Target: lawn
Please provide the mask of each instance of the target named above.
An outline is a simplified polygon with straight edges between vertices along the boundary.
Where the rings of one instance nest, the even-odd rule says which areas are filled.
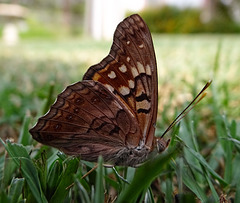
[[[112,42],[96,41],[84,38],[79,38],[63,40],[25,40],[13,47],[8,47],[0,43],[0,137],[4,140],[9,137],[15,142],[6,142],[5,146],[9,154],[4,153],[4,145],[0,144],[1,153],[0,158],[0,202],[9,201],[16,202],[25,198],[29,201],[44,202],[48,201],[55,202],[59,200],[69,202],[71,199],[77,201],[81,199],[85,202],[99,202],[104,199],[117,198],[118,202],[123,202],[127,199],[133,202],[138,202],[144,199],[148,202],[163,202],[163,200],[170,202],[175,198],[179,198],[185,201],[217,202],[221,198],[240,200],[239,168],[240,164],[240,138],[239,134],[240,96],[239,92],[240,64],[240,37],[236,35],[153,35],[154,43],[158,65],[159,101],[158,119],[156,136],[160,136],[174,118],[200,90],[209,79],[214,80],[205,99],[194,109],[170,132],[165,136],[172,139],[169,149],[164,153],[137,169],[120,167],[115,168],[130,184],[126,183],[119,178],[113,169],[101,167],[101,158],[99,162],[100,167],[84,179],[80,179],[82,175],[92,168],[95,164],[81,161],[77,158],[68,157],[52,148],[40,145],[31,139],[28,129],[36,122],[37,118],[47,111],[49,106],[60,92],[69,84],[79,81],[88,67],[99,62],[109,51]]]

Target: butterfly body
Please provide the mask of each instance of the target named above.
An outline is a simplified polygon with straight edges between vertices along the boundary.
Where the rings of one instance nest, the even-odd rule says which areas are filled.
[[[90,67],[84,76],[83,80],[67,87],[58,97],[56,101],[52,106],[47,114],[40,118],[37,123],[30,131],[34,139],[41,143],[55,147],[70,155],[76,155],[87,161],[97,161],[98,156],[102,156],[105,162],[115,165],[135,166],[145,161],[151,152],[153,152],[157,144],[159,150],[162,151],[167,147],[167,143],[161,138],[154,137],[157,114],[157,103],[158,99],[157,90],[157,69],[155,55],[151,35],[147,26],[140,16],[136,14],[125,19],[118,25],[114,35],[113,43],[109,55],[103,59],[100,63]]]

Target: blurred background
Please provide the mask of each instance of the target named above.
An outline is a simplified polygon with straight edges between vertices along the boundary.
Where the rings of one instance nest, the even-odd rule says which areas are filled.
[[[25,0],[8,0],[4,1],[0,0],[0,31],[4,42],[11,44],[22,38],[38,37],[47,38],[54,38],[62,36],[73,36],[86,35],[98,39],[111,39],[114,30],[116,26],[127,14],[139,12],[144,16],[152,32],[159,33],[240,33],[240,2],[236,0],[143,0],[134,0],[130,1],[126,0],[119,1],[113,0],[65,0],[53,1],[39,0],[35,1]]]
[[[129,187],[113,174],[111,169],[106,169],[104,188],[100,189],[101,170],[91,174],[84,180],[79,178],[94,165],[84,164],[76,171],[79,164],[77,159],[67,159],[51,147],[43,146],[33,140],[28,131],[36,122],[39,117],[46,113],[60,92],[69,85],[82,80],[83,75],[89,67],[100,62],[109,52],[112,43],[113,33],[118,23],[127,16],[134,13],[140,14],[149,27],[152,34],[158,67],[159,105],[155,136],[160,136],[174,119],[198,93],[209,79],[213,81],[206,96],[181,122],[180,128],[175,128],[164,137],[174,139],[173,146],[183,140],[186,146],[163,170],[160,165],[161,173],[152,185],[152,189],[148,188],[148,180],[143,183],[142,178],[138,176],[145,188],[138,198],[148,202],[153,202],[153,195],[161,201],[170,202],[174,194],[176,201],[184,194],[193,196],[192,201],[182,202],[199,202],[195,196],[206,202],[220,202],[227,202],[224,197],[240,203],[240,172],[240,81],[240,0],[234,0],[53,0],[0,0],[0,136],[4,141],[8,138],[21,145],[13,144],[12,153],[7,154],[0,141],[0,202],[18,202],[22,201],[34,202],[34,197],[40,199],[46,196],[50,202],[60,202],[53,198],[68,200],[84,196],[83,200],[94,202],[94,193],[98,197],[112,193],[113,189],[119,194]],[[130,168],[121,173],[125,177],[133,177],[134,169]],[[149,174],[157,174],[151,166]],[[74,184],[71,184],[71,177],[74,177]],[[95,176],[97,181],[93,187]],[[33,161],[29,160],[29,153]]]
[[[81,80],[83,74],[90,66],[97,63],[108,54],[111,45],[113,33],[118,23],[125,17],[133,13],[139,13],[147,23],[152,33],[158,65],[159,81],[159,120],[168,125],[174,116],[175,108],[181,109],[185,102],[190,100],[201,88],[207,80],[213,79],[217,97],[216,104],[220,106],[221,113],[226,113],[230,118],[239,119],[240,107],[239,87],[240,51],[240,2],[236,0],[123,0],[61,0],[57,1],[37,0],[33,1],[27,0],[0,0],[0,136],[4,138],[9,137],[16,138],[21,130],[23,121],[26,116],[31,117],[30,126],[36,121],[37,117],[43,114],[55,99],[58,93],[68,85]],[[210,117],[211,107],[205,107],[200,117]],[[214,134],[214,130],[210,127],[207,134]],[[201,103],[206,106],[208,98]],[[159,127],[164,130],[163,123]]]

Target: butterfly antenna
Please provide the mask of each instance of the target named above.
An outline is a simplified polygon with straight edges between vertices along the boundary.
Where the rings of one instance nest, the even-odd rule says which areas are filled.
[[[190,111],[205,97],[207,93],[205,92],[204,91],[209,87],[212,82],[212,80],[209,80],[206,84],[198,94],[188,105],[174,120],[164,132],[161,137],[162,139],[164,135],[173,128],[173,126],[180,122],[180,120],[186,116],[189,112]]]

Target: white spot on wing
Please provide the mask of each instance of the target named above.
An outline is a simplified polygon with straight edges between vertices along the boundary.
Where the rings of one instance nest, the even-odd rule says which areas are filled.
[[[151,75],[151,69],[149,65],[147,65],[146,68],[146,73],[147,75]]]
[[[127,41],[127,45],[131,44],[130,43],[130,41]]]
[[[135,68],[137,67],[131,67],[131,71],[134,78],[138,76],[139,74],[137,69]]]
[[[142,44],[138,46],[140,47],[138,48],[143,48],[145,46]]]
[[[139,62],[137,62],[137,67],[140,75],[140,73],[145,73],[145,70],[143,65]]]
[[[111,85],[107,84],[104,85],[108,88],[108,91],[109,89],[112,93],[114,90],[114,89]]]
[[[129,88],[125,86],[121,86],[119,89],[119,91],[123,96],[124,94],[124,96],[129,94],[130,93],[130,89]]]
[[[127,70],[126,64],[125,66],[124,64],[120,66],[119,69],[122,73],[125,73]]]
[[[130,57],[127,57],[127,62],[131,61],[130,60]]]
[[[128,82],[129,88],[133,89],[135,85],[134,81],[132,80],[128,80]]]
[[[116,77],[116,75],[114,71],[110,71],[112,72],[108,73],[108,77],[111,79],[117,78]]]
[[[151,108],[151,106],[150,102],[146,101],[148,100],[144,100],[140,102],[137,102],[136,105],[137,109],[146,109],[147,110]]]

